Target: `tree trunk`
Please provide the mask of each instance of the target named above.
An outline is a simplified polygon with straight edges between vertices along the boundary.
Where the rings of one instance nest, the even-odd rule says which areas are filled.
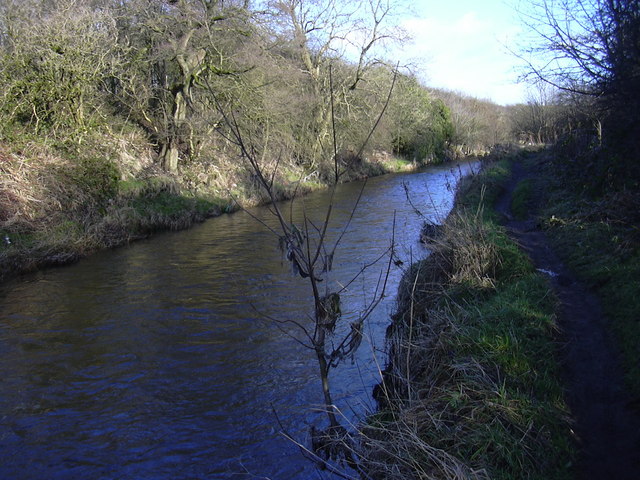
[[[204,62],[207,52],[203,49],[188,51],[188,45],[194,31],[190,31],[174,44],[176,54],[175,58],[181,70],[181,78],[171,89],[174,96],[174,101],[172,113],[169,124],[168,141],[161,154],[161,163],[164,169],[174,174],[177,170],[179,155],[179,146],[187,116],[188,102],[191,98],[191,91],[194,81],[204,68]]]
[[[173,139],[170,139],[168,143],[163,147],[161,154],[161,164],[162,168],[171,173],[176,173],[177,169],[179,156],[179,152],[178,148],[175,144]]]
[[[321,334],[321,340],[318,341],[315,349],[319,365],[325,407],[327,415],[329,419],[330,425],[333,428],[337,428],[340,424],[337,419],[331,395],[328,376],[329,372],[329,366],[326,359],[324,348],[324,331]]]
[[[168,139],[162,150],[160,155],[161,159],[161,164],[164,169],[172,173],[177,172],[178,161],[179,157],[179,139],[180,135],[179,130],[186,117],[186,100],[184,91],[188,87],[183,83],[178,86],[174,87],[175,95],[172,116],[170,120]]]

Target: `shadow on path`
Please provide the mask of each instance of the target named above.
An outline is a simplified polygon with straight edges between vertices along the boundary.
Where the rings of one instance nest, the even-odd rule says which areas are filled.
[[[575,469],[575,478],[582,480],[640,480],[640,415],[631,406],[631,398],[624,384],[619,352],[610,333],[598,299],[582,285],[555,254],[544,232],[539,228],[533,211],[526,220],[515,220],[511,213],[511,200],[515,187],[522,179],[534,178],[543,158],[540,154],[533,160],[537,165],[525,165],[514,161],[512,177],[496,208],[503,217],[503,224],[510,234],[529,255],[537,269],[549,276],[551,285],[559,300],[558,323],[561,329],[559,352],[576,441],[579,449],[579,455]]]

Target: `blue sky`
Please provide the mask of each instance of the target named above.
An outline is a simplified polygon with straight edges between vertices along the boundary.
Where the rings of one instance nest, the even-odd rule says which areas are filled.
[[[527,85],[517,83],[519,61],[507,48],[515,43],[523,34],[524,29],[516,11],[506,0],[417,0],[412,3],[413,14],[403,20],[402,25],[413,37],[411,44],[404,45],[399,54],[401,62],[411,62],[418,77],[427,85],[465,93],[475,97],[489,99],[501,104],[526,103]]]

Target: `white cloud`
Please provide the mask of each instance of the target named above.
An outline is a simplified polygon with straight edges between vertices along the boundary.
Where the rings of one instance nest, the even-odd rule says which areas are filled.
[[[476,12],[468,12],[459,19],[458,21],[454,23],[454,30],[458,33],[464,35],[473,35],[483,31],[485,29],[486,25],[481,22],[477,17]]]
[[[525,85],[516,85],[517,73],[512,69],[517,60],[505,47],[517,35],[519,30],[517,26],[499,23],[491,17],[481,16],[473,10],[454,18],[444,19],[432,17],[406,19],[402,26],[415,38],[412,44],[404,47],[401,54],[403,60],[412,60],[418,67],[416,73],[425,79],[428,85],[466,93],[481,98],[488,98],[502,104],[514,103],[524,100]]]

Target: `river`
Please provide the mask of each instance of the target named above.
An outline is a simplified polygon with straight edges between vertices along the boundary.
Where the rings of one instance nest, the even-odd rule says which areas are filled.
[[[308,442],[309,425],[323,426],[326,420],[316,409],[322,400],[315,355],[290,337],[295,327],[285,331],[265,317],[306,322],[312,305],[307,281],[293,275],[278,248],[277,238],[253,217],[275,226],[267,206],[214,218],[187,231],[161,234],[119,249],[99,253],[76,264],[23,276],[0,286],[0,478],[5,480],[102,479],[298,479],[331,478],[300,455],[298,448],[281,434],[283,428],[303,443]],[[366,325],[365,339],[353,361],[347,361],[330,374],[334,399],[346,422],[354,422],[375,407],[370,391],[379,378],[378,367],[384,367],[384,336],[403,268],[426,253],[417,240],[422,221],[405,196],[405,184],[416,207],[428,218],[439,221],[450,211],[455,183],[477,163],[432,167],[418,173],[381,176],[368,181],[356,215],[337,252],[327,286],[344,285],[357,271],[387,250],[393,237],[394,214],[396,255],[385,297]],[[375,286],[387,263],[382,261],[366,271],[342,296],[343,329],[374,296]],[[347,220],[362,183],[356,182],[339,186],[330,237],[334,238]],[[303,207],[309,217],[320,223],[329,193],[319,192],[280,207],[300,222]]]

